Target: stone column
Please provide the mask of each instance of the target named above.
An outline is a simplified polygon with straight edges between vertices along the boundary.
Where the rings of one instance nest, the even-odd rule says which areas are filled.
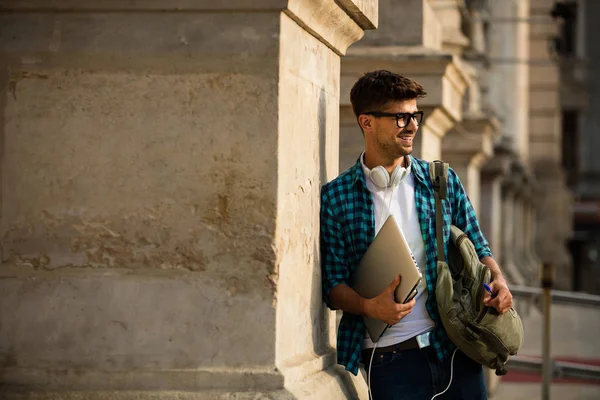
[[[525,235],[524,248],[525,258],[527,259],[529,267],[529,276],[531,285],[536,286],[532,283],[538,281],[540,272],[541,264],[539,256],[536,253],[534,247],[534,241],[536,234],[536,230],[535,226],[536,220],[536,207],[535,198],[533,194],[534,190],[534,185],[530,182],[529,182],[523,204],[524,212],[524,229]]]
[[[378,30],[366,32],[364,39],[351,47],[342,62],[340,128],[340,169],[344,170],[354,164],[360,152],[364,147],[363,138],[351,108],[349,96],[350,90],[355,81],[365,72],[380,69],[385,69],[408,76],[422,84],[428,93],[427,97],[419,101],[419,108],[426,112],[425,120],[415,138],[413,155],[430,161],[441,157],[442,138],[462,117],[462,98],[467,86],[467,79],[462,65],[453,54],[441,50],[441,33],[442,27],[433,10],[429,0],[414,0],[399,2],[392,0],[380,0],[380,18]]]
[[[493,154],[493,136],[498,128],[498,123],[495,119],[482,116],[465,116],[465,119],[450,132],[445,138],[443,142],[443,146],[442,157],[444,161],[449,162],[451,166],[459,176],[469,196],[477,215],[480,215],[480,198],[482,193],[481,182],[481,169]]]
[[[439,21],[442,25],[442,49],[449,52],[462,55],[466,47],[470,46],[470,41],[463,32],[463,24],[464,24],[462,7],[464,7],[464,0],[431,0],[433,8]]]
[[[501,148],[496,148],[494,155],[488,163],[483,167],[481,175],[481,204],[479,217],[481,228],[490,246],[491,250],[495,257],[499,260],[502,248],[502,223],[503,219],[502,196],[502,184],[504,177],[509,171],[510,163],[509,157],[505,154]]]
[[[334,317],[322,304],[318,245],[320,185],[337,174],[340,55],[378,21],[376,0],[204,1],[30,1],[0,0],[0,100],[0,127],[4,143],[2,163],[2,239],[0,348],[3,398],[10,398],[10,388],[39,391],[24,398],[273,399],[309,398],[346,399],[365,395],[335,364]]]
[[[502,188],[502,231],[501,244],[500,263],[503,273],[509,283],[520,285],[524,284],[525,280],[520,270],[520,266],[517,262],[515,247],[516,246],[515,233],[517,229],[515,222],[515,218],[517,214],[515,210],[516,195],[519,187],[519,183],[517,179],[512,179],[512,176],[509,175],[505,177]]]
[[[514,237],[514,256],[515,264],[519,266],[520,270],[519,271],[524,278],[526,282],[531,282],[529,261],[526,257],[525,250],[525,213],[524,204],[525,200],[523,196],[523,192],[525,189],[522,181],[517,184],[519,188],[514,199],[514,232],[513,239]]]

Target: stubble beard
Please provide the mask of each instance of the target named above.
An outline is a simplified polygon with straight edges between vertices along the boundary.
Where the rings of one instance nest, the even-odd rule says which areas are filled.
[[[379,150],[382,156],[391,161],[411,154],[413,149],[412,146],[408,149],[402,146],[394,140],[396,138],[392,138],[387,141],[378,140],[378,144]]]

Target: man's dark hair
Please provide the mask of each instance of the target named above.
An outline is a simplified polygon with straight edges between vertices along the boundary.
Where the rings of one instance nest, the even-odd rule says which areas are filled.
[[[398,74],[385,70],[378,70],[366,73],[355,83],[351,90],[350,97],[351,103],[356,117],[366,112],[375,111],[380,111],[391,102],[411,100],[425,97],[427,94],[423,87],[415,81]]]

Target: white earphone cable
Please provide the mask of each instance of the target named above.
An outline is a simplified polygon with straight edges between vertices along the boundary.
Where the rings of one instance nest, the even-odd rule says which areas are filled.
[[[391,189],[391,194],[388,202],[386,211],[384,213],[382,209],[382,213],[380,216],[378,224],[376,225],[376,229],[381,229],[385,221],[389,215],[389,213],[394,195],[395,189],[393,186]],[[388,189],[390,188],[386,188],[386,190],[384,194],[384,202],[387,197]]]
[[[449,389],[453,379],[453,363],[455,355],[458,349],[459,348],[455,349],[452,355],[451,362],[451,367],[450,380],[445,390],[435,395],[430,399],[433,400],[437,397],[442,395],[443,394]]]
[[[367,381],[368,389],[369,399],[372,400],[372,397],[370,385],[370,380],[372,364],[373,358],[374,358],[375,350],[377,347],[378,342],[375,342],[375,345],[373,349],[369,364]]]

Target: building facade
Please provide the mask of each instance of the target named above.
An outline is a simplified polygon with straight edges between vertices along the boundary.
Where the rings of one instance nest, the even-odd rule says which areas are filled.
[[[561,84],[561,99],[562,121],[561,126],[562,148],[562,165],[566,172],[568,186],[572,190],[574,199],[573,218],[574,234],[569,246],[574,266],[572,279],[574,289],[597,294],[600,293],[600,162],[597,156],[600,145],[597,135],[600,131],[600,121],[597,114],[600,109],[600,79],[597,72],[600,68],[600,45],[597,40],[600,28],[597,22],[600,17],[600,4],[594,1],[584,0],[555,2],[551,15],[560,27],[554,38],[556,58],[560,66]]]
[[[419,103],[427,116],[419,132],[414,155],[428,160],[443,158],[457,171],[480,217],[486,236],[511,282],[523,285],[537,280],[541,262],[552,262],[557,270],[557,287],[568,290],[572,285],[572,264],[567,245],[573,233],[571,220],[572,196],[566,184],[566,174],[562,162],[563,146],[560,132],[561,110],[561,83],[560,68],[551,46],[559,26],[551,16],[553,1],[422,0],[405,3],[380,1],[381,18],[378,30],[365,33],[364,39],[351,46],[346,57],[342,58],[342,82],[340,144],[340,171],[355,163],[363,145],[363,139],[350,106],[348,93],[352,83],[365,71],[384,68],[407,75],[423,84],[430,94]],[[406,11],[417,17],[407,21],[398,16]]]

